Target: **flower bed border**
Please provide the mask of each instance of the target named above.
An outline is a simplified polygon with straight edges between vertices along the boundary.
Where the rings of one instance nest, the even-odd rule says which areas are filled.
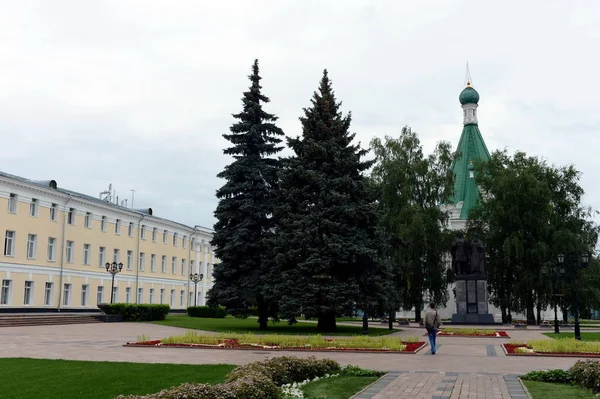
[[[519,353],[510,352],[506,346],[507,345],[518,347],[527,347],[527,345],[519,345],[507,344],[505,343],[501,345],[504,352],[506,356],[523,356],[546,357],[563,357],[586,358],[600,358],[600,353],[567,353],[545,352]]]
[[[506,335],[504,336],[489,335],[477,334],[471,334],[449,333],[444,333],[443,330],[439,331],[438,330],[437,336],[440,337],[450,337],[473,338],[494,338],[498,339],[499,338],[506,339],[511,338],[509,334],[506,331],[502,330],[496,331],[496,333],[502,333]],[[422,336],[427,336],[428,334],[427,333]]]
[[[257,346],[255,347],[232,347],[211,345],[195,344],[161,344],[160,340],[141,342],[142,343],[133,342],[125,343],[122,347],[160,348],[194,349],[238,350],[265,351],[267,352],[274,351],[284,352],[288,351],[293,352],[333,352],[356,353],[372,353],[395,354],[416,354],[427,346],[427,342],[405,343],[405,345],[413,345],[420,344],[418,347],[411,351],[382,350],[374,349],[365,349],[353,348],[349,349],[337,348],[298,348],[300,347],[266,348]]]

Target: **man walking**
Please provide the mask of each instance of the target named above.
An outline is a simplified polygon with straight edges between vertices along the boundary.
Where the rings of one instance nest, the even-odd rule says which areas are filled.
[[[430,303],[429,308],[425,314],[425,327],[428,333],[431,350],[432,355],[435,355],[436,351],[436,339],[437,331],[441,324],[441,319],[438,313],[434,303]]]

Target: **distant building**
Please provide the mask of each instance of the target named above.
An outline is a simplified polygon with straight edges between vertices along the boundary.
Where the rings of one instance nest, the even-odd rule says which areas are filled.
[[[110,199],[97,198],[60,188],[55,180],[36,181],[0,172],[0,230],[4,235],[4,244],[0,264],[0,312],[96,310],[98,303],[110,302],[111,274],[106,271],[105,263],[123,263],[122,271],[115,276],[114,302],[168,304],[174,309],[184,309],[194,302],[194,284],[189,281],[189,273],[203,273],[204,279],[198,285],[198,305],[204,305],[207,290],[212,286],[212,270],[216,260],[209,244],[213,230],[197,226],[191,227],[153,215],[152,209],[131,209],[116,204]]]

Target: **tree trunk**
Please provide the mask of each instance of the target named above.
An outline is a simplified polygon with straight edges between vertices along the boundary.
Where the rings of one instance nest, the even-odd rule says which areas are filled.
[[[541,318],[541,303],[538,301],[536,305],[536,319],[537,325],[540,325],[542,321]]]
[[[527,294],[526,303],[526,323],[529,325],[535,325],[536,321],[535,319],[534,308],[534,304],[532,291]]]
[[[568,323],[568,310],[565,306],[561,306],[563,322],[566,323],[564,324]]]
[[[421,322],[422,318],[421,317],[421,301],[419,300],[417,300],[414,305],[415,309],[415,322],[417,323]]]
[[[267,330],[268,328],[268,323],[269,311],[268,304],[264,299],[262,296],[258,296],[257,299],[258,316],[259,330]]]
[[[395,311],[391,310],[390,309],[388,320],[388,324],[389,330],[393,330],[393,323],[395,320]]]
[[[505,306],[503,305],[501,305],[501,311],[502,319],[502,323],[506,324],[510,323],[508,317],[507,311]]]
[[[319,314],[318,317],[317,330],[320,332],[334,332],[337,330],[336,325],[335,313],[330,312],[330,313]]]

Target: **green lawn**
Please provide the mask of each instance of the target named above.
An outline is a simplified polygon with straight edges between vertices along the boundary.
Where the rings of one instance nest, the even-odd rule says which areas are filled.
[[[543,335],[547,336],[554,339],[560,339],[573,338],[575,333],[571,332],[562,332],[557,335],[556,333],[550,332],[543,333]],[[600,332],[581,332],[582,340],[587,341],[600,341]]]
[[[112,362],[99,362],[14,358],[0,358],[0,368],[2,372],[0,378],[0,398],[5,399],[64,399],[77,398],[112,399],[121,394],[149,394],[187,382],[208,383],[213,384],[223,382],[225,375],[236,366],[230,365],[205,365],[155,364]]]
[[[277,323],[269,322],[268,330],[264,331],[258,330],[257,318],[239,319],[229,316],[225,318],[199,318],[189,317],[185,315],[168,315],[166,320],[153,322],[152,323],[157,324],[184,328],[218,332],[250,333],[263,334],[282,334],[305,335],[318,333],[316,323],[299,322],[290,327],[285,320]],[[362,327],[356,326],[338,325],[336,333],[327,333],[322,335],[338,335],[342,336],[357,335],[361,335]],[[391,330],[382,327],[380,322],[380,326],[376,326],[369,325],[369,336],[377,336],[386,335],[399,329]]]
[[[587,399],[595,396],[589,391],[579,387],[566,384],[531,381],[523,381],[530,393],[533,399]]]
[[[376,381],[380,377],[348,376],[339,376],[341,377],[329,378],[309,383],[302,388],[306,398],[311,399],[348,399],[368,385]]]

